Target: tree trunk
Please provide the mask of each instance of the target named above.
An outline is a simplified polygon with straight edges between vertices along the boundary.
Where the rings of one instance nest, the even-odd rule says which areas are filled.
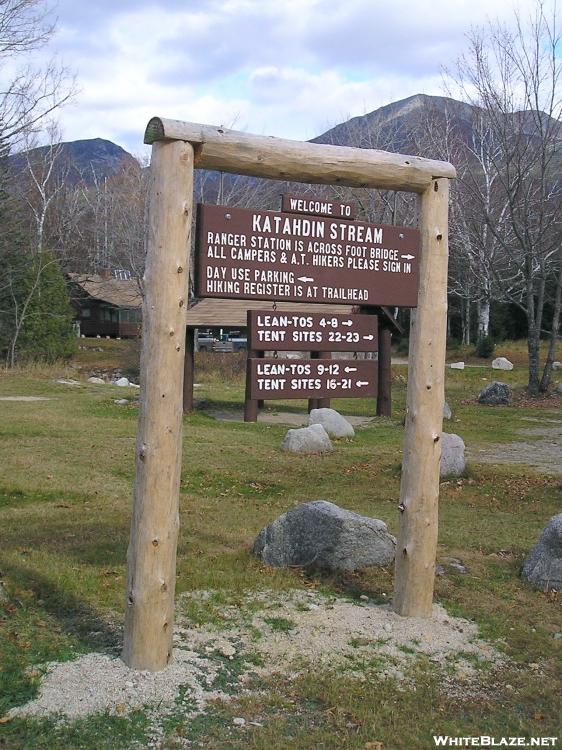
[[[559,334],[562,300],[562,266],[558,278],[558,282],[555,294],[552,325],[549,346],[547,356],[539,388],[541,392],[546,392],[550,384],[553,364],[556,353],[557,342]]]
[[[527,390],[529,395],[534,396],[538,395],[539,389],[539,378],[540,346],[540,330],[537,325],[536,320],[536,315],[533,282],[529,280],[527,284],[527,298],[526,302],[528,333],[527,339],[528,343],[528,383]]]
[[[478,310],[478,331],[477,338],[479,339],[489,335],[490,311],[490,298],[485,298],[479,301]]]
[[[438,180],[422,195],[420,210],[420,225],[422,244],[418,304],[411,329],[403,467],[400,491],[400,514],[395,563],[394,611],[403,616],[431,617],[432,609],[438,524],[439,470],[444,397],[444,385],[446,330],[448,243],[447,231],[448,217],[448,181]]]

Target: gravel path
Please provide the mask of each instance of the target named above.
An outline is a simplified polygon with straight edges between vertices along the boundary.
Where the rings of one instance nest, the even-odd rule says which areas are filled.
[[[203,712],[209,700],[229,697],[212,686],[234,659],[243,665],[236,675],[236,693],[244,692],[249,675],[280,673],[292,676],[311,665],[335,667],[361,678],[376,661],[381,679],[407,680],[408,667],[422,654],[454,676],[457,686],[477,679],[471,660],[501,664],[503,659],[489,644],[479,639],[476,625],[463,619],[450,617],[442,607],[435,606],[433,619],[403,618],[395,614],[388,605],[376,605],[368,601],[358,603],[301,590],[281,594],[267,591],[247,596],[245,602],[228,605],[213,605],[213,592],[193,592],[180,598],[175,632],[174,661],[166,670],[156,673],[129,670],[118,658],[99,653],[84,654],[71,662],[44,665],[44,675],[37,698],[23,706],[12,709],[10,716],[44,716],[53,714],[74,719],[105,711],[121,715],[136,708],[153,706],[158,708],[156,724],[162,724],[162,716],[179,709],[195,714]],[[190,604],[219,615],[220,626],[196,627],[181,613]],[[256,666],[256,652],[262,665]]]
[[[536,421],[541,425],[533,428],[523,428],[517,431],[521,435],[540,439],[515,441],[510,443],[493,444],[482,447],[467,447],[467,453],[469,460],[478,463],[522,464],[529,466],[541,474],[562,475],[562,420],[556,419],[521,418],[525,421]]]

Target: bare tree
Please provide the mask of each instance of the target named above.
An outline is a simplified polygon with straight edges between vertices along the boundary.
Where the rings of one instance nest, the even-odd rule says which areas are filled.
[[[45,45],[53,32],[54,24],[49,21],[49,10],[43,0],[0,0],[0,138],[3,142],[12,144],[19,141],[25,134],[40,127],[41,122],[69,99],[73,94],[74,85],[68,70],[53,60],[40,70],[27,64],[17,67],[17,60],[28,53]]]
[[[517,15],[514,32],[497,22],[472,31],[469,40],[469,51],[458,63],[456,80],[463,95],[480,113],[481,127],[479,140],[472,149],[473,166],[469,165],[465,185],[481,218],[480,245],[489,261],[494,283],[504,299],[514,303],[524,310],[527,318],[529,365],[528,392],[533,395],[548,387],[555,346],[549,348],[542,379],[540,379],[540,337],[547,323],[544,316],[547,293],[550,288],[556,301],[560,282],[561,248],[562,244],[560,160],[561,129],[560,64],[556,49],[560,42],[555,15],[547,16],[543,3],[538,0],[534,16],[525,24]],[[556,342],[559,314],[553,316],[550,332]]]

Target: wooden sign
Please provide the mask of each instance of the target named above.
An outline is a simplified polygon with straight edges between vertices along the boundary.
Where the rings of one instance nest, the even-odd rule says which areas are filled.
[[[308,198],[285,194],[282,194],[282,212],[297,213],[327,216],[337,218],[355,219],[357,213],[357,208],[356,204],[344,203],[316,198]]]
[[[250,399],[277,399],[350,397],[354,398],[374,396],[377,391],[377,365],[371,360],[347,360],[315,359],[307,360],[263,358],[249,359],[250,391]]]
[[[198,297],[208,297],[339,304],[382,305],[413,307],[417,305],[420,244],[420,232],[416,229],[313,216],[206,205],[200,205],[198,210],[196,292]]]
[[[318,351],[373,352],[378,350],[378,316],[356,314],[350,315],[297,312],[284,312],[268,310],[250,310],[248,314],[248,346],[249,350],[292,351]]]

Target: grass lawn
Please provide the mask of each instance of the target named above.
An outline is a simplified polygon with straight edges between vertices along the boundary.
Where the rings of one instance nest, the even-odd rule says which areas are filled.
[[[460,558],[469,571],[465,575],[450,573],[436,579],[436,600],[450,612],[478,623],[482,635],[509,658],[499,672],[481,671],[482,692],[445,691],[443,674],[423,657],[414,662],[408,688],[394,680],[379,681],[376,666],[365,664],[362,675],[328,667],[303,670],[294,677],[274,675],[262,678],[257,690],[241,694],[230,684],[232,700],[216,702],[195,720],[186,720],[180,708],[167,717],[158,747],[305,749],[376,748],[379,741],[386,750],[414,750],[435,747],[431,735],[559,736],[561,623],[560,596],[533,591],[518,578],[522,562],[547,520],[562,509],[561,477],[539,475],[524,466],[472,464],[463,478],[442,483],[440,518],[439,555]],[[115,405],[125,389],[82,383],[76,387],[53,382],[64,371],[38,369],[0,374],[0,396],[45,396],[43,401],[0,401],[0,581],[0,716],[35,696],[43,662],[71,660],[92,650],[119,653],[137,416],[133,392],[129,406]],[[313,589],[338,597],[389,599],[393,586],[393,569],[370,569],[358,574],[334,576],[264,568],[248,552],[259,529],[297,502],[325,498],[356,512],[380,518],[396,533],[406,366],[394,366],[393,419],[378,419],[324,457],[295,457],[279,450],[285,426],[223,422],[209,417],[208,410],[242,407],[243,382],[236,362],[201,358],[196,376],[201,407],[185,419],[177,593],[210,588],[231,605],[241,604],[252,591]],[[552,397],[535,406],[517,403],[527,377],[523,366],[508,372],[474,369],[447,371],[447,399],[454,417],[443,429],[459,433],[470,447],[514,441],[527,419],[559,420],[562,399]],[[51,719],[0,718],[0,748],[119,749],[149,747],[151,714],[143,710],[127,715],[101,715],[62,724]],[[497,376],[515,387],[514,407],[485,408],[474,403],[479,389]],[[373,402],[365,400],[334,401],[343,414],[372,414]],[[120,366],[119,347],[114,343],[102,366]],[[214,616],[211,605],[187,613],[202,620]],[[270,410],[302,409],[305,403],[267,404]],[[80,351],[81,366],[96,366],[92,352]],[[232,717],[247,717],[246,725],[233,729]],[[226,361],[221,375],[212,364]],[[277,629],[291,628],[278,617]]]

